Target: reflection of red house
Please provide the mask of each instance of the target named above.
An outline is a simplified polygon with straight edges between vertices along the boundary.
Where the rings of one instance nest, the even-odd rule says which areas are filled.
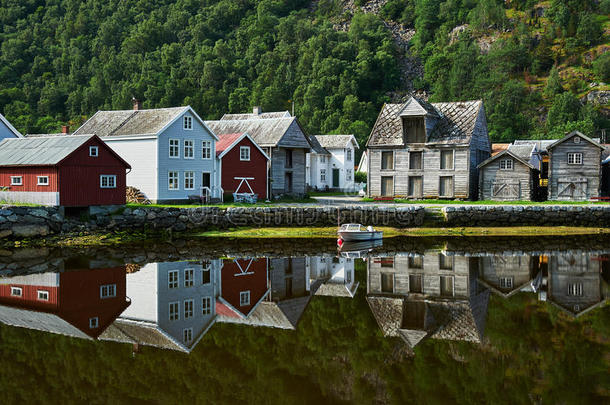
[[[265,153],[254,141],[247,133],[236,133],[234,134],[223,134],[219,135],[219,140],[216,144],[216,152],[220,163],[221,185],[225,193],[251,193],[258,194],[259,198],[268,198],[267,193],[267,169],[269,157]]]
[[[0,311],[0,320],[11,325],[53,331],[49,329],[49,325],[60,325],[60,321],[52,319],[48,315],[58,317],[89,337],[96,338],[130,305],[126,295],[126,274],[124,266],[110,268],[80,270],[58,273],[43,273],[12,277],[0,280],[0,304],[4,309]],[[70,329],[64,326],[58,333],[80,335],[80,333],[70,333]],[[37,318],[34,313],[45,314]],[[42,325],[35,324],[38,318]]]
[[[267,258],[260,258],[258,259],[248,259],[224,260],[221,272],[221,296],[216,303],[217,314],[229,317],[238,317],[243,318],[248,317],[260,302],[266,297],[270,290],[268,277]]]

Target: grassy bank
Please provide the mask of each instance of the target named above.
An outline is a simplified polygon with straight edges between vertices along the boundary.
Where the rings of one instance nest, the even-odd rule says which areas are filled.
[[[399,198],[387,201],[376,201],[372,198],[362,198],[361,202],[378,203],[382,204],[386,203],[405,204],[420,205],[425,204],[444,205],[579,205],[602,204],[610,204],[610,202],[598,201],[545,201],[539,202],[526,200],[514,201],[494,201],[490,200],[472,201],[453,200],[431,199],[405,199]]]

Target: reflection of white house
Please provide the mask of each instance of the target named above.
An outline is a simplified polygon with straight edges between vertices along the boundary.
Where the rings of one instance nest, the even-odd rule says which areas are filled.
[[[309,138],[313,146],[312,151],[306,155],[306,166],[307,164],[306,177],[307,185],[311,188],[320,190],[329,189],[347,191],[354,191],[354,186],[355,151],[359,147],[354,135],[314,135]]]
[[[186,352],[190,352],[215,322],[216,315],[215,302],[220,293],[219,272],[221,260],[213,260],[202,262],[174,262],[152,263],[146,265],[136,272],[127,274],[127,296],[131,298],[131,305],[103,334],[99,339],[134,343]]]
[[[315,292],[315,295],[325,296],[346,297],[354,297],[358,287],[359,283],[355,281],[354,262],[352,258],[344,258],[322,256],[308,257],[306,265],[309,272],[310,284],[320,279],[322,282]]]

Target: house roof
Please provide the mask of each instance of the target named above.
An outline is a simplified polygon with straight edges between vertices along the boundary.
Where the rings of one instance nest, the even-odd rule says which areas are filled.
[[[0,322],[12,326],[20,327],[53,333],[85,339],[92,339],[89,335],[85,333],[56,314],[45,312],[2,305],[0,305]]]
[[[311,146],[308,139],[295,117],[287,117],[289,118],[247,119],[230,120],[226,119],[214,121],[205,121],[209,128],[216,133],[242,133],[247,132],[259,146],[264,147],[286,146],[290,147],[305,148],[309,149]],[[298,125],[300,131],[303,132],[304,138],[300,141],[293,142],[287,141],[283,144],[282,139],[289,129],[294,124]]]
[[[221,120],[238,120],[261,119],[268,119],[287,118],[292,116],[288,111],[280,111],[278,112],[264,112],[259,114],[249,113],[225,114],[222,116]]]
[[[517,156],[526,162],[530,160],[535,150],[536,146],[537,145],[511,145],[507,148],[513,155]]]
[[[355,295],[359,285],[358,281],[350,286],[346,284],[342,283],[335,283],[327,281],[322,283],[316,291],[314,295],[321,296],[346,297],[353,298]]]
[[[541,152],[547,152],[547,148],[557,140],[516,140],[512,143],[515,145],[536,145],[538,150]]]
[[[493,143],[491,147],[491,155],[493,156],[507,149],[512,144],[508,143]]]
[[[557,140],[547,147],[548,150],[550,150],[571,138],[575,136],[578,136],[583,139],[595,146],[596,146],[604,150],[605,148],[597,142],[578,131],[572,131],[571,133],[567,134],[564,138]]]
[[[474,132],[476,121],[483,104],[481,100],[476,101],[432,103],[425,107],[426,115],[433,117],[435,124],[428,136],[427,144],[468,144]],[[412,99],[403,104],[384,104],[370,135],[367,146],[403,146],[402,116],[405,109]],[[417,100],[419,105],[424,107],[421,101]]]
[[[313,135],[312,138],[315,138],[323,148],[330,149],[342,149],[347,147],[350,142],[353,142],[356,148],[359,148],[358,144],[353,134],[349,135]]]
[[[49,133],[47,134],[25,134],[24,137],[29,138],[34,138],[49,137],[66,136],[70,134],[60,133]]]
[[[0,122],[2,122],[15,136],[19,138],[23,137],[23,136],[1,113],[0,115]]]
[[[330,151],[329,153],[324,147],[322,147],[317,138],[315,135],[310,135],[309,138],[310,143],[314,152],[318,154],[330,155]]]
[[[56,165],[81,146],[91,139],[94,135],[82,135],[80,136],[50,137],[24,138],[9,138],[5,139],[0,142],[0,166],[16,166],[39,165]]]
[[[535,169],[529,162],[529,157],[525,159],[521,156],[517,155],[514,151],[509,148],[489,158],[481,163],[476,167],[481,168],[504,156],[508,155],[512,157],[517,160],[531,169]]]
[[[263,155],[267,160],[269,157],[247,133],[233,133],[231,134],[219,134],[218,137],[219,140],[216,144],[216,153],[219,158],[221,158],[236,145],[244,138],[248,138]]]

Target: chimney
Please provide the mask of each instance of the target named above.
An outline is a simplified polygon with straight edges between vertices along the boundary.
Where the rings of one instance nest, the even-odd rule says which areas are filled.
[[[68,135],[69,133],[69,126],[67,125],[62,125],[62,134]]]
[[[143,109],[142,108],[142,102],[134,97],[132,97],[133,106],[133,110],[135,111]]]
[[[262,107],[260,106],[254,106],[253,109],[253,114],[256,115],[260,115],[262,112]]]

